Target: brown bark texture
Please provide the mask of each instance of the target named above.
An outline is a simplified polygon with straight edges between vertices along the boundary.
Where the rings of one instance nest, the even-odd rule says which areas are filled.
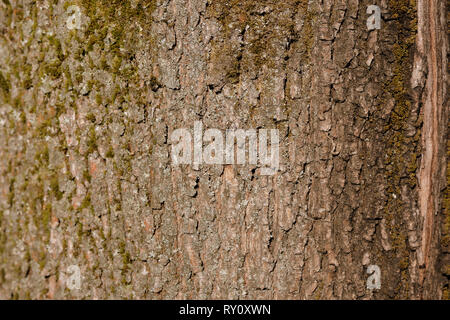
[[[1,0],[0,5],[0,299],[334,299],[449,299],[450,249],[448,109],[447,96],[448,44],[447,0],[133,0]],[[204,129],[278,129],[280,164],[275,175],[262,175],[260,164],[173,165],[171,132],[182,127],[192,131],[196,121],[201,121]],[[381,27],[368,31],[368,6],[381,8]],[[375,264],[380,269],[380,288],[368,287],[368,269]],[[78,269],[80,282],[73,280]]]

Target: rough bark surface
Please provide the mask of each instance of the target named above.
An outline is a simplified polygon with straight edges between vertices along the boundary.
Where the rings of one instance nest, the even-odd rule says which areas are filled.
[[[121,1],[117,0],[1,0],[0,5],[0,298],[251,299],[440,299],[449,297],[450,229],[447,158],[448,128],[447,80],[448,50],[446,1],[440,0],[148,0]],[[173,166],[169,134],[178,127],[192,129],[194,121],[202,121],[204,128],[230,129],[275,128],[280,132],[280,168],[274,176],[262,176],[258,165]],[[368,5],[380,5],[383,18],[380,30],[367,31]],[[381,267],[381,289],[369,290],[366,285],[368,265]],[[67,9],[73,4],[81,9],[81,27],[73,30],[67,29]],[[71,290],[66,284],[72,264],[81,268],[81,288]]]

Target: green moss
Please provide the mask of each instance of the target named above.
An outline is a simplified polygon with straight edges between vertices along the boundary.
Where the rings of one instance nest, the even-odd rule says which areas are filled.
[[[120,95],[121,91],[120,86],[116,86],[113,91],[111,97],[110,103],[111,103],[115,102],[119,95]]]
[[[300,4],[301,10],[305,17],[304,20],[304,24],[301,33],[301,43],[303,44],[302,49],[302,58],[307,65],[310,59],[311,53],[314,43],[314,36],[313,23],[315,22],[317,15],[315,12],[310,9],[308,0],[302,0]]]
[[[113,59],[111,65],[112,72],[117,74],[119,71],[120,67],[122,63],[122,59],[121,57],[116,55]]]
[[[94,114],[92,113],[88,113],[86,117],[87,120],[93,123],[96,121],[96,118]]]
[[[63,72],[65,79],[64,86],[66,90],[67,91],[73,88],[73,84],[72,79],[70,72],[68,68],[65,68]]]
[[[5,93],[9,94],[11,86],[10,85],[9,80],[8,82],[1,71],[0,72],[0,89]]]
[[[53,80],[55,80],[61,77],[62,71],[61,64],[63,63],[59,60],[53,60],[52,62],[46,63],[44,64],[42,69],[41,70],[41,76],[45,74],[46,75],[50,76]]]
[[[95,100],[98,105],[102,105],[103,101],[102,95],[101,94],[97,94],[95,98]]]
[[[285,56],[274,59],[279,53],[276,43],[280,41],[280,34],[287,35],[293,41],[302,43],[297,47],[302,53],[302,64],[307,64],[315,40],[314,35],[314,23],[318,15],[313,9],[314,4],[307,0],[293,0],[281,1],[275,4],[261,0],[220,0],[211,2],[207,9],[207,15],[218,20],[221,25],[221,35],[212,40],[212,49],[209,62],[217,68],[216,72],[224,73],[225,82],[236,83],[240,80],[240,74],[248,69],[254,70],[266,66],[270,68],[279,68],[278,61],[287,58]],[[245,47],[232,44],[229,40],[237,29],[246,32],[246,42]],[[295,32],[295,22],[291,17],[299,16],[296,14],[300,12],[303,19],[303,25],[300,32]],[[255,8],[270,7],[270,13],[262,15],[256,13]],[[290,12],[290,17],[286,18],[286,12]]]
[[[13,100],[12,104],[13,108],[17,110],[18,108],[19,110],[22,104],[21,98],[19,97],[15,97]]]
[[[22,111],[20,114],[20,123],[24,125],[26,124],[26,113]]]
[[[91,208],[91,194],[90,196],[89,192],[83,200],[79,209],[81,212],[81,210]]]
[[[41,223],[44,230],[49,230],[50,226],[50,220],[51,216],[52,208],[51,204],[46,204],[48,205],[45,205],[41,213]]]
[[[84,82],[83,81],[83,69],[81,68],[82,69],[78,69],[75,75],[75,79],[77,82],[78,83]]]
[[[131,257],[129,252],[127,251],[126,250],[125,242],[124,241],[120,241],[119,246],[119,254],[121,255],[122,261],[122,268],[121,270],[122,278],[121,280],[122,284],[126,284],[126,273],[129,269],[129,265],[131,264]]]
[[[88,148],[87,153],[89,154],[93,152],[97,149],[97,140],[94,126],[89,129],[89,134],[87,142],[87,146]]]
[[[26,185],[17,186],[24,188],[23,197],[23,206],[31,223],[35,223],[38,233],[35,238],[41,250],[36,251],[40,268],[45,268],[47,259],[44,240],[48,240],[48,232],[51,224],[52,208],[45,203],[53,198],[62,199],[64,195],[60,189],[64,177],[48,169],[49,161],[49,148],[43,138],[53,133],[58,127],[57,116],[64,112],[65,106],[76,109],[76,104],[80,97],[78,89],[88,81],[82,75],[88,76],[84,69],[76,66],[90,66],[94,74],[100,67],[116,76],[112,84],[117,101],[138,101],[140,97],[131,88],[136,88],[138,83],[135,49],[141,45],[141,35],[147,37],[149,42],[155,41],[150,32],[151,14],[156,8],[156,1],[105,1],[93,1],[77,0],[60,3],[66,11],[70,5],[75,4],[82,6],[83,14],[88,17],[88,29],[68,31],[66,39],[60,38],[62,34],[47,37],[45,33],[36,32],[36,37],[23,52],[28,52],[36,47],[36,41],[41,41],[40,51],[32,55],[39,61],[32,60],[32,64],[39,64],[38,74],[33,74],[29,61],[19,61],[18,57],[14,57],[14,70],[0,73],[0,96],[4,93],[10,95],[12,83],[34,92],[34,99],[27,107],[28,101],[19,97],[11,97],[12,104],[20,110],[20,124],[15,118],[10,121],[15,122],[16,130],[21,124],[34,125],[33,142],[40,145],[36,149],[34,168],[25,174],[30,178]],[[110,83],[102,80],[110,78],[111,74],[88,82],[88,88],[91,93],[87,99],[95,98],[95,102],[100,105],[107,101],[106,90]],[[50,82],[50,92],[43,95],[43,101],[37,103],[39,88],[43,81],[39,82],[38,75],[59,81]],[[97,147],[95,128],[89,124],[90,129],[85,137],[88,152],[93,152]],[[130,252],[122,251],[122,260],[126,271],[131,263]],[[62,142],[61,151],[67,154],[68,148],[63,135],[59,133],[53,137]],[[33,33],[41,28],[37,23],[37,9],[33,9]],[[82,201],[81,208],[92,208],[90,194]],[[56,1],[50,1],[55,9],[55,16],[47,11],[46,17],[55,22],[57,10]],[[83,234],[83,224],[79,221],[75,226],[75,231],[81,238]],[[20,19],[25,10],[17,6],[14,19]],[[10,233],[0,232],[0,250],[2,250],[2,243]],[[22,205],[22,199],[15,199],[11,191],[11,202],[15,201],[14,206]],[[81,251],[79,242],[74,244],[74,253],[76,257]],[[73,65],[68,65],[66,60],[68,55],[75,59]],[[105,156],[114,158],[114,151],[111,147]],[[87,169],[83,174],[86,181],[92,180]],[[88,121],[94,122],[96,112],[87,116]],[[63,201],[70,207],[72,193]],[[95,54],[86,52],[86,46],[96,51]],[[25,223],[23,233],[30,232]],[[67,249],[67,242],[64,237],[63,248]],[[32,112],[37,113],[29,118],[27,124],[27,117]],[[112,38],[112,43],[104,40],[108,37]],[[101,60],[93,60],[98,53]],[[84,137],[82,133],[78,131],[78,137]],[[161,86],[158,82],[154,81],[155,86]],[[102,238],[107,238],[102,231]],[[120,200],[117,205],[120,211]],[[0,270],[4,273],[11,270]],[[33,161],[33,157],[25,161]],[[16,163],[12,166],[20,168]],[[36,38],[42,33],[41,39]],[[143,27],[141,32],[138,25]],[[39,292],[32,294],[38,296]],[[9,4],[8,0],[2,1]],[[33,84],[36,90],[32,89]]]
[[[99,45],[102,51],[104,47],[104,40],[109,29],[114,40],[108,51],[114,54],[120,54],[120,49],[127,37],[126,34],[133,23],[138,22],[143,26],[152,22],[152,14],[156,7],[156,0],[146,1],[138,0],[133,7],[131,1],[111,0],[112,1],[102,0],[82,0],[81,4],[84,9],[85,14],[87,14],[90,20],[86,33],[89,38],[87,45],[87,51],[92,50],[95,44]]]
[[[75,5],[77,4],[73,1],[65,1],[63,5],[64,12],[65,10],[66,12],[68,8],[73,5]]]
[[[88,170],[85,170],[83,173],[83,178],[90,183],[92,178],[91,175],[90,175]]]
[[[52,192],[55,196],[57,200],[61,200],[63,196],[63,192],[60,191],[59,186],[59,181],[58,176],[59,175],[55,174],[50,178],[50,188]]]
[[[101,70],[108,71],[110,70],[110,67],[105,56],[101,56],[103,57],[100,60],[100,66],[99,66]]]
[[[398,36],[392,50],[394,57],[393,77],[385,84],[384,89],[387,96],[392,96],[396,102],[385,129],[388,138],[386,144],[386,156],[385,160],[387,187],[387,202],[384,213],[392,244],[396,257],[396,263],[400,272],[400,280],[396,292],[397,297],[407,298],[409,289],[409,251],[407,243],[407,230],[402,217],[403,213],[406,209],[400,195],[402,191],[402,186],[407,185],[412,189],[417,185],[416,171],[420,149],[418,148],[417,137],[408,137],[406,131],[411,112],[412,102],[408,94],[408,81],[410,77],[412,64],[410,60],[417,28],[416,11],[415,1],[405,0],[389,0],[389,8],[396,20],[393,22]]]
[[[56,55],[59,61],[64,61],[65,57],[64,53],[63,52],[61,43],[59,39],[52,35],[53,36],[49,36],[48,39],[51,44],[54,48],[56,52]]]
[[[88,80],[87,83],[87,90],[88,92],[92,91],[93,87],[94,87],[95,81],[93,80]]]
[[[106,157],[109,158],[113,158],[114,156],[114,152],[112,148],[113,147],[110,147],[106,154]]]
[[[445,300],[450,300],[450,293],[449,286],[447,285],[445,285],[443,289],[443,295],[442,299]]]
[[[63,104],[59,102],[58,101],[55,105],[56,117],[58,119],[60,115],[64,113],[66,109],[64,104]],[[58,120],[57,120],[58,122],[60,121]]]
[[[33,81],[31,73],[31,69],[28,73],[28,69],[29,68],[25,69],[23,75],[22,84],[23,88],[28,89],[30,89],[33,85]]]
[[[77,235],[80,241],[83,237],[83,233],[84,235],[83,228],[83,223],[79,221],[78,220],[77,227]]]
[[[49,152],[47,144],[44,144],[42,148],[38,150],[35,156],[35,160],[42,166],[47,166],[49,162]]]

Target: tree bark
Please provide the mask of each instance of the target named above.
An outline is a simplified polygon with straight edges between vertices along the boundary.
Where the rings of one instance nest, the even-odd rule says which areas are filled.
[[[447,4],[445,0],[227,0],[85,0],[61,1],[2,0],[0,10],[0,299],[120,298],[161,299],[449,299],[450,266],[450,220],[448,199]],[[205,129],[279,129],[280,167],[274,176],[261,175],[261,165],[173,165],[171,133],[178,128],[193,130],[194,121],[201,121]],[[382,14],[381,29],[367,30],[369,5],[379,5]],[[374,264],[380,268],[381,288],[368,288],[368,268]],[[67,284],[73,276],[72,265],[81,270],[79,288]],[[80,9],[79,19],[72,15],[70,5]]]

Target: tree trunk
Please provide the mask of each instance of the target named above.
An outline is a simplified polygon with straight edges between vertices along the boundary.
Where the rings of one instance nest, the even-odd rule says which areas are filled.
[[[448,150],[447,59],[448,50],[446,1],[440,0],[226,0],[85,0],[61,1],[2,0],[0,8],[0,298],[266,299],[440,299],[449,297],[450,255],[450,226],[447,159]],[[260,164],[175,165],[173,158],[171,132],[182,127],[192,132],[196,121],[200,121],[204,129],[278,129],[280,164],[275,175],[263,175]],[[374,11],[367,11],[372,4],[381,8],[381,28],[367,28]]]

